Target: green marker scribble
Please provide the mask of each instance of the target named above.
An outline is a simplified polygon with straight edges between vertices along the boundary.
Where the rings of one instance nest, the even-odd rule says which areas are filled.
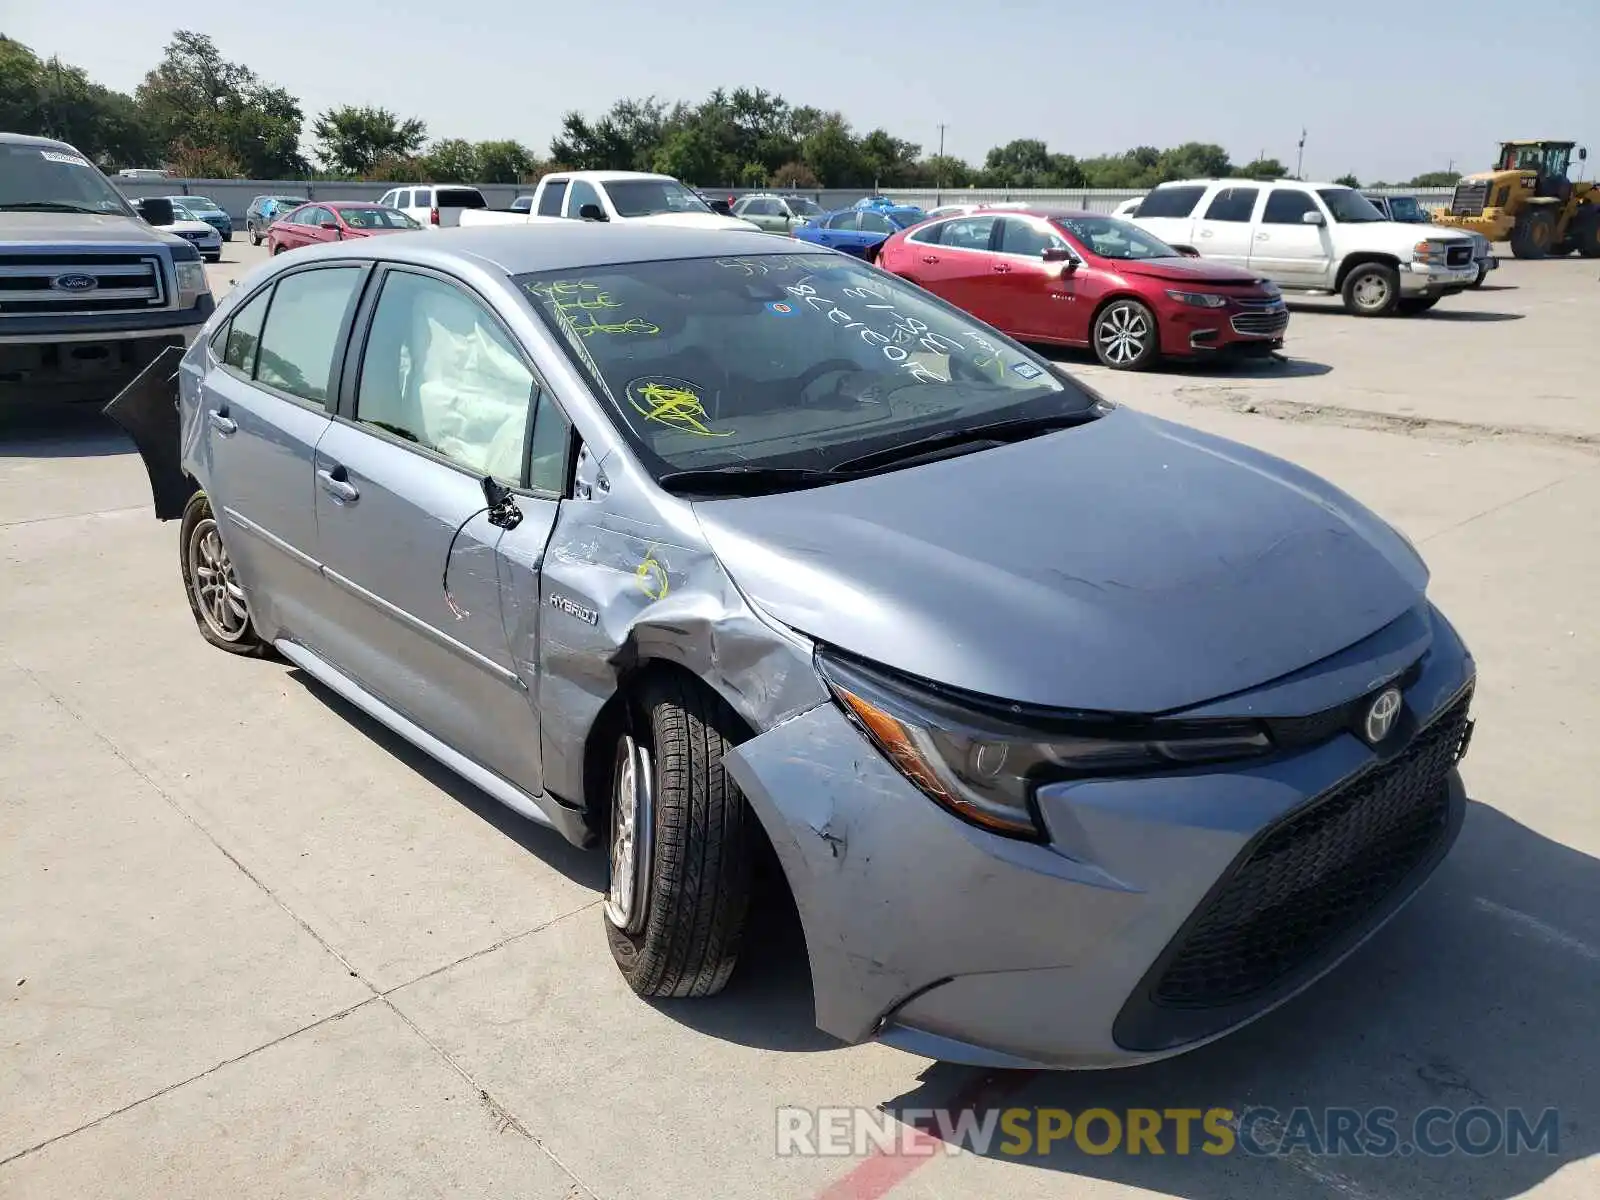
[[[566,322],[572,331],[582,339],[596,333],[610,334],[639,334],[654,335],[660,332],[660,327],[639,317],[631,318],[624,322],[599,322],[592,312],[584,314],[588,317],[588,324],[580,324],[568,318]]]
[[[680,431],[710,437],[731,436],[731,431],[719,432],[709,429],[704,423],[707,414],[698,396],[692,390],[655,383],[650,383],[628,391],[630,403],[645,419],[658,422]]]

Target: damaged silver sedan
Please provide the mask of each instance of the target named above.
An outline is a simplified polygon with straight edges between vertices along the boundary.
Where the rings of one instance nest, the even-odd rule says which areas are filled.
[[[180,570],[200,634],[223,651],[279,654],[525,816],[610,855],[603,929],[626,981],[644,996],[703,996],[722,989],[739,958],[756,856],[772,848],[805,929],[819,1027],[848,1042],[874,1038],[931,1057],[999,1066],[1108,1067],[1175,1054],[1255,1019],[1334,966],[1413,894],[1453,844],[1466,806],[1456,767],[1469,735],[1474,660],[1426,595],[1427,570],[1408,540],[1329,484],[1266,454],[1111,404],[1023,346],[860,260],[748,233],[570,225],[349,241],[278,258],[240,282],[187,353],[158,362],[107,408],[141,446],[161,518],[180,521]]]

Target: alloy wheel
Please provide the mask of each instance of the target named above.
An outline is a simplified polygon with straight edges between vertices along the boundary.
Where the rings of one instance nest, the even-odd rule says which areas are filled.
[[[1142,312],[1130,305],[1118,304],[1111,307],[1102,317],[1098,325],[1097,334],[1104,358],[1117,365],[1125,365],[1135,361],[1145,353],[1147,341],[1151,333],[1149,323]]]
[[[1353,290],[1356,302],[1362,309],[1379,310],[1386,306],[1390,296],[1389,284],[1382,274],[1371,272],[1359,277]]]
[[[649,754],[629,735],[621,739],[616,770],[611,817],[610,880],[604,906],[606,918],[616,928],[628,934],[639,934],[644,924],[652,848],[653,812],[652,774]]]
[[[236,572],[222,540],[215,520],[209,517],[196,524],[190,537],[189,558],[191,586],[198,611],[211,631],[223,641],[238,642],[248,633],[250,624],[244,593],[237,580]]]

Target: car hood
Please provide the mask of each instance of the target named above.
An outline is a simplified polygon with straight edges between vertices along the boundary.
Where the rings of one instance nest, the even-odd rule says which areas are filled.
[[[178,220],[168,225],[158,226],[162,230],[178,234],[189,233],[211,234],[217,232],[210,223],[197,220]]]
[[[1429,578],[1420,557],[1393,529],[1335,487],[1281,459],[1183,427],[1120,408],[1088,426],[852,482],[771,496],[696,502],[695,507],[712,549],[746,597],[769,616],[818,640],[910,674],[992,697],[1037,705],[1127,713],[1159,713],[1185,708],[1275,680],[1362,640],[1419,603]]]
[[[739,218],[713,213],[660,213],[647,216],[621,219],[633,223],[704,229],[732,229],[762,232],[755,223]]]
[[[77,245],[100,248],[110,245],[137,245],[170,244],[171,239],[141,220],[125,216],[92,214],[26,212],[0,212],[0,240],[10,249],[41,248],[62,249]]]
[[[1141,260],[1103,260],[1106,268],[1126,276],[1135,276],[1194,283],[1207,282],[1233,284],[1262,283],[1261,276],[1242,268],[1201,258],[1173,257]]]
[[[1408,257],[1413,246],[1420,240],[1455,241],[1471,239],[1461,230],[1386,220],[1381,222],[1354,223],[1344,227],[1354,232],[1352,245],[1363,249],[1392,251],[1404,260]]]

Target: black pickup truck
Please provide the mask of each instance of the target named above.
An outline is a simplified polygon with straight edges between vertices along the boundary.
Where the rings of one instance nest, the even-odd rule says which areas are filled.
[[[152,227],[172,223],[171,202],[152,198],[132,206],[93,164],[68,143],[0,131],[0,413],[17,401],[107,402],[169,346],[187,346],[215,307],[198,249],[184,239]]]

